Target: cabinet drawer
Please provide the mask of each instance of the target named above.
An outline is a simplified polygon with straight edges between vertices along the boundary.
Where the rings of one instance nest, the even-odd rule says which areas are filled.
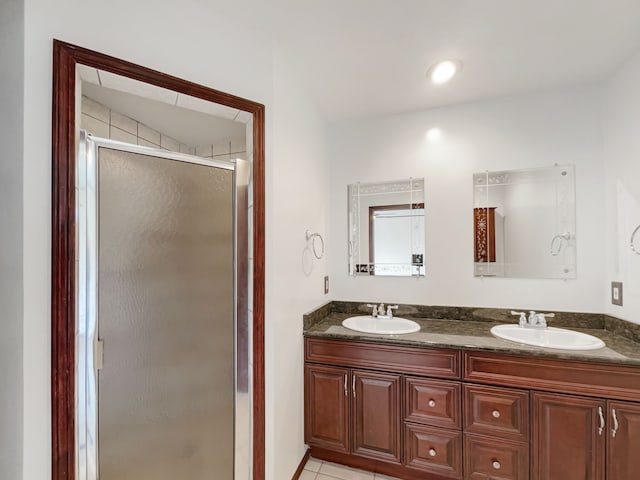
[[[465,384],[463,388],[464,431],[468,432],[488,435],[528,442],[529,438],[529,395],[527,391],[511,389],[490,387]]]
[[[464,467],[466,474],[466,478],[471,480],[478,479],[484,480],[488,479],[497,480],[521,480],[529,478],[529,444],[485,437],[464,433],[464,446],[465,458]]]
[[[457,382],[411,377],[405,377],[405,421],[456,429],[461,429],[461,384]]]
[[[415,347],[408,347],[396,345],[371,342],[361,342],[346,340],[331,340],[309,337],[305,339],[305,361],[324,364],[362,368],[409,374],[459,379],[461,374],[460,361],[460,351],[452,349],[446,349]]]
[[[640,398],[640,369],[636,366],[626,366],[541,358],[480,352],[464,352],[464,379],[471,382],[549,391],[563,393],[603,397],[613,399],[636,401]]]
[[[405,424],[405,465],[410,468],[439,475],[445,478],[462,479],[462,433],[458,431],[410,424]]]

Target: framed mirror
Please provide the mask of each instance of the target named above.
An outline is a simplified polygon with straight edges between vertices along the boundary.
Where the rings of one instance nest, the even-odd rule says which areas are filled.
[[[349,248],[349,275],[386,276],[425,276],[425,238],[424,179],[408,179],[404,180],[370,183],[356,183],[348,186]]]
[[[264,444],[264,162],[265,108],[261,104],[57,40],[54,44],[53,86],[52,313],[52,479],[139,478],[139,471],[162,471],[173,478],[214,477],[265,479]],[[220,308],[195,308],[194,296],[213,299],[212,292],[224,291],[216,282],[224,287],[227,308],[219,321]],[[136,290],[135,308],[123,309],[124,301],[109,299],[108,294],[126,295]],[[181,472],[169,471],[161,462],[173,455],[185,456],[171,465]],[[212,259],[225,259],[228,275],[221,277]],[[203,335],[202,329],[224,326],[225,335]],[[171,303],[164,313],[147,314],[165,299]],[[169,366],[160,376],[137,367]],[[189,350],[194,368],[187,367],[186,356],[173,354]],[[135,289],[123,286],[122,278],[136,279]],[[133,340],[144,331],[148,349]],[[124,317],[135,318],[136,328],[125,328]],[[224,226],[225,231],[204,230],[204,224]],[[196,280],[180,279],[184,273],[203,274]],[[179,381],[166,382],[167,376],[181,371]],[[140,291],[155,297],[141,301]],[[216,241],[228,250],[211,249]],[[219,439],[226,451],[211,445]],[[205,196],[220,193],[224,201]],[[171,392],[164,394],[162,385],[171,385]],[[104,388],[112,379],[118,388]],[[118,473],[101,473],[102,466]],[[155,354],[170,355],[170,362]],[[220,435],[223,418],[226,435]],[[186,260],[189,251],[198,257]]]
[[[474,191],[473,223],[474,227],[474,276],[484,276],[534,278],[553,278],[570,279],[576,277],[576,247],[575,166],[564,165],[545,168],[475,173],[473,177]]]

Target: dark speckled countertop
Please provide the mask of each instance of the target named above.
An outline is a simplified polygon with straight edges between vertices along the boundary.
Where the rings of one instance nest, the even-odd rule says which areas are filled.
[[[548,325],[584,332],[602,339],[606,346],[597,350],[579,351],[551,349],[521,344],[494,337],[489,331],[493,326],[506,323],[516,323],[517,318],[511,316],[508,310],[477,308],[403,306],[396,316],[411,319],[420,324],[421,330],[415,333],[398,335],[371,334],[353,331],[342,326],[342,321],[350,316],[368,314],[360,303],[344,302],[332,302],[304,316],[304,337],[312,337],[390,343],[417,346],[444,347],[512,354],[520,354],[603,363],[610,363],[640,366],[640,326],[604,315],[561,312]]]

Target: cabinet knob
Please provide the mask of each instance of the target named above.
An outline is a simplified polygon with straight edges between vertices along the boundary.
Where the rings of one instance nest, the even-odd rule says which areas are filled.
[[[496,460],[497,461],[493,461],[492,465],[494,469],[498,470],[502,467],[501,466],[500,462]]]
[[[492,412],[492,416],[495,418],[499,418],[501,415],[499,411],[497,410],[493,410]]]
[[[428,452],[431,457],[435,457],[437,453],[435,449],[431,448]]]
[[[428,406],[432,408],[436,406],[436,404],[435,400],[431,399],[428,402]]]

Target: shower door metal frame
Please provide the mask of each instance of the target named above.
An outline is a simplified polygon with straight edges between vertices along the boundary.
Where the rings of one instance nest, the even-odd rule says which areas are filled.
[[[52,147],[51,324],[51,462],[52,480],[76,480],[76,415],[75,352],[77,280],[76,276],[78,255],[76,243],[77,232],[76,217],[76,152],[78,144],[78,122],[76,104],[79,84],[75,66],[80,65],[98,69],[247,112],[253,116],[253,144],[251,168],[252,207],[248,213],[252,215],[253,240],[250,244],[250,274],[253,280],[251,317],[250,346],[253,362],[249,368],[251,380],[251,427],[253,431],[251,461],[252,480],[265,480],[265,383],[264,360],[265,266],[265,107],[260,103],[207,87],[120,59],[55,39],[53,44]]]
[[[239,412],[249,412],[249,408],[238,408],[245,399],[239,390],[238,366],[241,353],[238,348],[238,326],[241,322],[246,328],[248,319],[246,313],[239,315],[238,298],[245,297],[248,290],[247,262],[239,262],[238,258],[248,256],[246,238],[238,238],[238,222],[247,222],[247,212],[238,211],[238,204],[244,204],[239,195],[247,195],[243,188],[249,185],[249,173],[246,168],[237,168],[237,164],[245,161],[208,159],[180,153],[130,144],[94,136],[81,130],[76,176],[77,182],[76,210],[77,214],[77,243],[78,255],[76,370],[76,442],[77,480],[96,480],[100,479],[99,466],[98,417],[98,371],[101,367],[102,345],[98,336],[99,319],[98,312],[99,277],[98,273],[99,235],[99,149],[104,148],[204,166],[229,170],[233,172],[232,206],[233,210],[234,294],[234,444],[240,441],[250,445],[250,432],[237,429],[238,425],[245,425],[247,419],[237,417]],[[250,480],[236,476],[243,460],[236,457],[234,447],[234,480]],[[250,364],[251,358],[242,358],[244,364]],[[252,383],[246,382],[250,390]],[[242,231],[250,234],[250,229]]]

